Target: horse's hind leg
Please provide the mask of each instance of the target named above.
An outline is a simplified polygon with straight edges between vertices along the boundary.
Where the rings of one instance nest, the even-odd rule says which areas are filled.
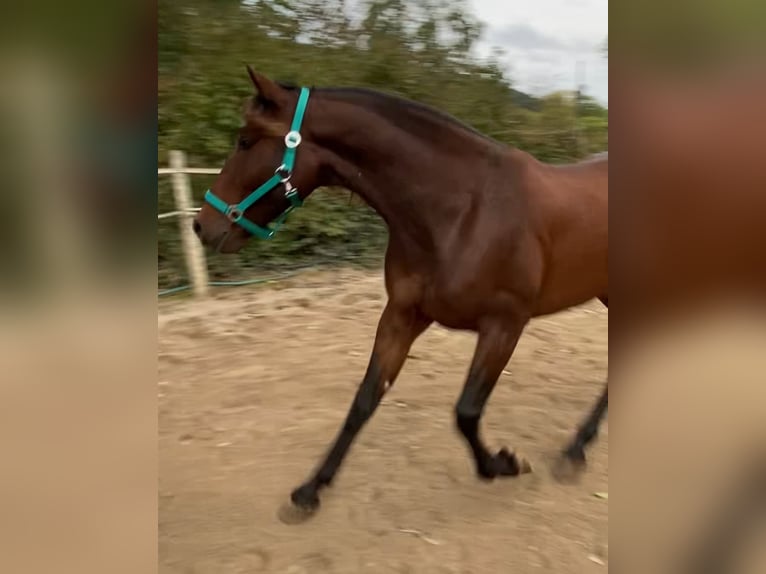
[[[608,409],[608,383],[607,383],[593,408],[586,419],[578,428],[576,434],[562,452],[553,469],[555,477],[562,482],[570,482],[577,478],[586,465],[585,449],[597,436],[601,422]],[[608,296],[598,297],[602,303],[608,307]]]
[[[563,455],[572,462],[578,465],[584,465],[586,460],[585,455],[585,448],[596,438],[602,418],[606,414],[608,407],[608,382],[604,388],[597,402],[582,425],[578,429],[573,439],[564,450]]]
[[[479,437],[479,422],[486,403],[502,371],[512,354],[526,321],[519,321],[511,325],[497,325],[479,332],[478,342],[465,386],[456,406],[456,423],[471,449],[475,461],[477,473],[481,478],[490,479],[503,475],[514,476],[530,470],[527,462],[519,459],[503,447],[497,454],[491,454]]]

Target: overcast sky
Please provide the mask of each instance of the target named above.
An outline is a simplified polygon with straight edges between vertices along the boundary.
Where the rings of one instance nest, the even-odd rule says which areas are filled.
[[[476,15],[485,23],[486,28],[479,47],[481,55],[489,55],[493,46],[501,47],[506,53],[503,61],[516,88],[536,95],[559,89],[573,89],[578,82],[585,85],[585,92],[608,105],[608,61],[600,50],[608,34],[608,0],[530,0],[522,3],[517,0],[471,0]]]

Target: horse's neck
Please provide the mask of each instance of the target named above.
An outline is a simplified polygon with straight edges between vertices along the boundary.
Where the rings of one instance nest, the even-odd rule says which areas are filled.
[[[426,248],[445,227],[445,222],[455,222],[470,201],[469,187],[484,175],[481,171],[472,173],[469,164],[480,156],[476,149],[461,141],[461,137],[470,142],[470,138],[458,132],[451,141],[436,138],[431,141],[404,131],[385,118],[369,111],[350,114],[348,108],[328,106],[328,112],[317,129],[320,140],[327,153],[327,162],[334,175],[332,183],[349,189],[364,199],[386,222],[392,234],[405,234]]]

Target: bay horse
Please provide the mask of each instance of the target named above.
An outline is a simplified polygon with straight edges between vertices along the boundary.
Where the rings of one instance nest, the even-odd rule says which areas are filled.
[[[499,476],[515,476],[530,470],[528,463],[505,448],[492,454],[479,437],[479,422],[486,403],[530,318],[553,313],[598,298],[608,305],[608,159],[606,155],[571,165],[546,165],[522,151],[502,145],[445,114],[424,105],[375,91],[355,88],[296,88],[279,84],[247,67],[256,94],[247,104],[236,147],[224,165],[192,226],[203,243],[223,253],[237,253],[253,235],[268,238],[289,212],[320,186],[343,187],[362,197],[383,219],[390,231],[383,272],[388,299],[379,321],[369,364],[344,423],[326,457],[309,479],[290,494],[294,506],[308,514],[319,508],[319,491],[332,481],[352,443],[400,372],[412,344],[434,321],[450,329],[475,331],[479,336],[465,385],[455,408],[456,425],[470,448],[479,478],[491,480]],[[595,437],[609,400],[606,383],[602,395],[559,458],[581,469],[585,464],[585,446]]]

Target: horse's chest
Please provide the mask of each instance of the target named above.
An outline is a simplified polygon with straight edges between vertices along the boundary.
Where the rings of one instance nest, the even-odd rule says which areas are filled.
[[[387,282],[389,297],[396,299],[405,304],[415,304],[422,314],[434,321],[450,328],[471,330],[475,328],[483,308],[491,298],[491,293],[487,292],[487,286],[492,282],[487,280],[486,271],[479,266],[477,261],[462,261],[457,255],[453,254],[450,265],[437,265],[432,257],[430,261],[416,263],[405,258],[398,258],[395,251],[389,250],[387,261]]]
[[[455,277],[450,278],[438,275],[425,280],[420,306],[423,313],[437,322],[450,328],[461,329],[471,329],[475,327],[480,311],[478,292],[472,291],[470,285],[466,282],[457,281]]]

